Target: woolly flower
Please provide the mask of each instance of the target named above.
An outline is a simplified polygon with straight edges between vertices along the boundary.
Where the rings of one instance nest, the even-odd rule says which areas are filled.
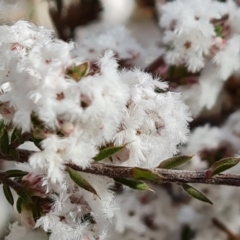
[[[101,31],[97,30],[92,33],[92,32],[87,33],[83,38],[80,38],[82,33],[80,31],[80,36],[77,41],[77,47],[76,54],[84,57],[90,60],[94,60],[103,54],[106,50],[110,49],[114,51],[115,55],[123,66],[127,67],[136,65],[140,66],[144,66],[145,53],[143,49],[135,39],[131,35],[129,31],[123,26],[118,26],[120,27],[108,28],[102,29]]]
[[[161,14],[160,24],[164,29],[164,33],[163,42],[168,46],[164,56],[166,63],[170,65],[185,66],[189,72],[195,73],[199,74],[198,78],[199,86],[201,90],[196,108],[201,110],[205,107],[210,110],[214,105],[221,89],[223,85],[223,81],[225,81],[233,74],[240,70],[240,28],[236,23],[240,18],[240,11],[235,2],[231,0],[223,3],[215,0],[196,1],[188,0],[180,0],[164,4],[161,9],[162,15]]]
[[[71,162],[80,166],[86,167],[91,163],[92,159],[97,153],[97,147],[112,139],[120,123],[128,97],[128,90],[127,86],[121,79],[116,67],[116,62],[112,59],[112,55],[109,51],[99,61],[97,65],[101,74],[87,76],[78,82],[66,79],[62,77],[58,78],[59,85],[55,86],[55,78],[47,80],[47,86],[41,91],[42,86],[39,82],[39,87],[34,90],[36,94],[42,94],[36,103],[32,103],[33,107],[32,109],[42,121],[50,127],[59,129],[65,137],[59,137],[54,134],[46,132],[45,139],[40,143],[44,150],[33,155],[30,159],[30,164],[35,167],[48,168],[48,175],[54,182],[58,181],[63,182],[61,171],[57,173],[57,169],[61,170],[64,163]],[[23,113],[22,109],[18,109],[19,113]],[[58,98],[58,94],[63,97]],[[29,97],[25,100],[29,102]],[[54,171],[57,175],[53,175]]]
[[[23,131],[32,131],[35,138],[40,139],[41,151],[32,155],[29,161],[32,168],[39,168],[47,170],[47,176],[54,183],[64,183],[64,164],[71,162],[84,168],[90,164],[98,152],[99,147],[106,145],[112,141],[117,145],[128,144],[115,158],[122,163],[127,165],[148,166],[154,167],[158,165],[160,161],[177,153],[177,145],[186,141],[187,130],[187,123],[190,119],[188,115],[186,106],[182,103],[179,94],[169,92],[157,93],[157,91],[166,91],[167,84],[153,79],[150,75],[137,70],[120,72],[112,51],[108,51],[96,62],[88,62],[72,55],[74,48],[73,44],[52,39],[45,30],[29,25],[24,22],[20,22],[11,27],[6,27],[7,30],[15,29],[17,34],[23,28],[29,28],[24,39],[17,39],[17,47],[9,52],[9,64],[3,67],[8,77],[4,80],[10,84],[10,90],[0,96],[0,100],[9,102],[15,110],[13,120]],[[35,40],[26,36],[35,36]]]
[[[240,127],[239,120],[240,112],[236,110],[236,112],[229,116],[228,120],[220,127],[213,127],[209,125],[198,127],[192,131],[189,137],[187,144],[181,148],[181,153],[185,155],[190,155],[195,154],[190,164],[191,168],[195,170],[200,169],[208,168],[208,165],[223,158],[231,157],[238,153],[239,151],[240,137],[239,139]]]
[[[35,227],[39,227],[42,226],[45,231],[51,231],[50,239],[56,239],[57,235],[59,239],[77,239],[85,237],[91,239],[95,239],[95,237],[103,236],[106,231],[109,224],[109,221],[113,216],[115,209],[113,200],[114,194],[108,189],[114,182],[110,179],[82,173],[81,175],[90,183],[93,184],[98,194],[99,195],[94,197],[93,194],[81,188],[77,189],[72,185],[72,191],[70,192],[71,187],[69,187],[68,193],[63,191],[58,194],[50,195],[54,203],[50,211],[38,220]],[[94,227],[94,231],[90,230]]]
[[[10,230],[11,232],[3,239],[8,240],[17,240],[15,239],[22,240],[29,239],[43,240],[47,240],[49,239],[46,233],[39,229],[33,230],[28,229],[23,226],[20,226],[19,223],[15,222],[10,226]]]
[[[113,156],[112,160],[113,164],[133,166],[155,167],[163,160],[177,153],[177,146],[186,141],[188,130],[187,124],[190,119],[187,107],[182,103],[180,94],[167,91],[168,85],[139,70],[128,71],[120,71],[113,51],[109,50],[95,61],[87,59],[80,52],[76,55],[74,43],[68,43],[53,39],[50,32],[42,28],[21,21],[10,27],[6,26],[0,27],[0,32],[4,33],[0,38],[3,55],[0,75],[3,92],[0,96],[4,112],[11,109],[8,118],[24,132],[31,134],[35,141],[39,151],[34,152],[29,158],[30,174],[21,179],[21,183],[29,189],[34,199],[36,205],[40,205],[43,215],[38,220],[35,226],[51,232],[50,239],[103,239],[107,236],[109,223],[113,218],[118,208],[115,202],[115,196],[110,189],[114,185],[114,181],[106,177],[97,176],[80,172],[78,173],[65,165],[74,164],[84,169],[90,166],[96,156],[103,147],[123,145],[123,149]],[[31,208],[22,208],[22,223],[33,228],[35,223]],[[118,44],[124,43],[119,52],[124,60],[131,56],[130,50],[135,43],[128,42],[124,37]],[[116,37],[110,38],[112,32],[107,38],[118,49]],[[83,183],[86,187],[74,183],[75,179],[84,178]],[[124,33],[125,29],[119,29]]]
[[[10,103],[14,110],[13,122],[19,126],[23,131],[33,130],[34,136],[43,140],[41,144],[43,151],[33,155],[30,160],[30,164],[34,167],[39,167],[43,169],[48,169],[48,176],[52,178],[53,182],[63,182],[63,164],[70,161],[83,167],[88,166],[97,152],[97,147],[113,137],[120,123],[128,97],[128,87],[121,79],[117,69],[118,65],[113,58],[113,53],[109,51],[91,68],[91,64],[72,56],[73,44],[53,39],[46,30],[21,21],[11,27],[3,26],[0,30],[4,30],[9,33],[3,35],[2,43],[8,46],[6,57],[10,60],[4,60],[2,83],[9,83],[10,89],[0,96],[1,101]],[[57,131],[64,135],[64,138],[55,135]],[[13,47],[12,42],[12,34],[15,38]],[[75,74],[80,74],[77,80]],[[79,73],[73,71],[84,71]],[[24,35],[19,33],[24,31]]]
[[[114,138],[115,144],[120,145],[127,144],[126,148],[121,151],[113,158],[116,163],[122,163],[125,165],[135,166],[154,167],[158,166],[161,161],[177,153],[177,145],[185,142],[187,139],[188,128],[187,127],[188,123],[191,119],[188,112],[188,108],[180,101],[180,94],[166,91],[167,84],[158,80],[154,80],[151,76],[138,70],[123,72],[122,73],[123,80],[130,86],[130,97],[127,104],[126,114],[125,112],[119,131]]]
[[[165,28],[163,41],[168,44],[170,48],[166,55],[167,62],[171,64],[178,64],[182,63],[186,64],[189,70],[194,72],[203,68],[205,63],[205,56],[210,54],[210,50],[214,43],[214,39],[217,35],[213,21],[219,19],[224,16],[223,8],[224,4],[211,0],[207,0],[203,2],[199,0],[193,2],[190,0],[184,1],[176,1],[165,4],[162,8],[162,16],[160,22],[161,26]]]

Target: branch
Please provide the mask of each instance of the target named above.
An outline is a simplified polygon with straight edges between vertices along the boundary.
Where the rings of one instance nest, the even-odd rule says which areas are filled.
[[[28,162],[28,160],[31,154],[35,152],[33,152],[28,150],[21,149],[17,149],[17,150],[19,154],[19,160],[17,162],[24,163]],[[0,160],[3,161],[15,161],[16,163],[16,160],[10,155],[4,155],[0,154]]]
[[[0,182],[9,186],[17,192],[21,191],[23,189],[22,185],[15,181],[10,178],[8,178],[5,172],[0,171]]]
[[[213,224],[220,230],[225,233],[226,233],[229,238],[229,240],[240,240],[240,237],[238,236],[229,229],[219,220],[217,218],[213,218],[212,221]]]
[[[176,183],[180,184],[187,183],[197,183],[217,185],[240,186],[240,175],[234,174],[220,174],[210,178],[207,177],[206,170],[199,171],[177,170],[161,169],[155,168],[150,170],[153,173],[159,175],[159,180],[155,181],[155,182],[160,184],[165,183]],[[121,167],[113,165],[104,164],[98,163],[93,163],[89,168],[84,169],[75,165],[69,164],[68,166],[76,170],[84,172],[98,175],[107,176],[111,178],[133,178],[133,173],[134,167]]]
[[[207,170],[196,171],[184,170],[173,170],[167,169],[155,168],[153,169],[149,169],[152,173],[158,175],[159,179],[153,182],[160,184],[165,183],[175,183],[179,184],[188,183],[198,183],[214,185],[222,185],[233,186],[240,187],[240,175],[227,173],[228,174],[219,174],[212,177],[207,177]],[[94,163],[87,168],[82,168],[73,164],[67,164],[66,166],[70,167],[75,170],[93,174],[97,175],[106,176],[112,178],[133,178],[134,167],[130,167],[118,166],[110,164],[98,163]],[[33,152],[32,151],[24,150],[19,149],[19,153],[20,157],[18,162],[25,163],[23,162],[28,162],[28,159]],[[0,155],[0,160],[9,161],[16,161],[10,156],[4,156]]]

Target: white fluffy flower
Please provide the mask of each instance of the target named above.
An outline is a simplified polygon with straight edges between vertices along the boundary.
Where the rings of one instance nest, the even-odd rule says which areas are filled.
[[[115,144],[120,145],[127,144],[126,148],[114,157],[116,163],[124,162],[123,165],[151,167],[157,167],[161,161],[177,153],[177,145],[183,143],[187,140],[187,135],[188,131],[187,124],[190,119],[187,107],[180,101],[180,94],[171,92],[166,92],[167,84],[158,80],[154,80],[151,76],[138,70],[123,72],[123,78],[130,88],[130,98],[128,101],[126,112],[121,123],[120,129],[114,138]]]
[[[179,0],[164,4],[161,9],[162,15],[161,14],[160,24],[164,29],[164,33],[163,42],[168,46],[164,55],[166,63],[170,65],[185,66],[189,72],[198,73],[198,80],[201,92],[198,97],[198,102],[194,101],[197,109],[201,110],[205,108],[210,109],[215,105],[218,96],[224,82],[233,74],[240,70],[240,29],[236,23],[240,17],[240,11],[235,2],[231,0],[223,3],[216,0],[207,0],[203,1],[199,0],[194,1],[190,0]],[[195,110],[193,106],[193,112]]]
[[[104,239],[107,235],[110,222],[113,218],[118,208],[115,202],[115,194],[110,190],[114,183],[112,179],[80,172],[74,173],[76,178],[84,178],[93,189],[87,192],[86,187],[81,188],[69,176],[69,164],[73,164],[85,169],[90,166],[94,158],[103,147],[124,145],[123,149],[113,156],[113,164],[133,166],[155,167],[163,160],[177,153],[179,144],[186,142],[188,131],[189,114],[186,105],[182,103],[180,94],[167,91],[168,85],[158,79],[153,79],[151,75],[138,70],[120,70],[114,55],[115,53],[120,60],[132,60],[141,50],[134,40],[130,38],[128,34],[124,28],[119,28],[102,35],[98,36],[99,43],[91,43],[97,50],[97,54],[91,58],[82,51],[76,51],[75,45],[57,40],[52,37],[51,32],[20,20],[12,26],[0,26],[0,38],[2,54],[0,75],[3,93],[0,97],[4,107],[8,107],[13,109],[10,120],[25,132],[32,134],[37,143],[38,151],[32,154],[29,159],[30,170],[34,175],[29,174],[27,179],[23,178],[22,181],[27,180],[34,196],[40,197],[44,204],[43,215],[37,222],[36,227],[41,227],[46,231],[51,231],[50,239]],[[34,219],[30,209],[25,208],[25,216],[23,223],[34,225]],[[49,198],[41,198],[46,195],[41,191],[46,191]],[[95,57],[100,55],[99,48],[104,54],[100,57]],[[105,52],[106,48],[112,49]]]

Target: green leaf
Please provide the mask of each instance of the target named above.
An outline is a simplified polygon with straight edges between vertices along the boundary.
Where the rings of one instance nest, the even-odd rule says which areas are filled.
[[[192,159],[192,156],[177,156],[170,158],[166,160],[162,161],[158,167],[159,168],[168,169],[172,169],[177,167],[186,163]]]
[[[139,168],[133,168],[132,171],[132,176],[134,179],[141,180],[146,180],[155,182],[161,180],[161,176],[151,171],[151,170]]]
[[[218,161],[213,164],[212,165],[209,170],[210,174],[210,178],[211,177],[224,171],[233,167],[239,163],[240,162],[240,158],[225,158],[223,159]]]
[[[8,155],[9,151],[9,139],[8,132],[6,128],[3,128],[1,133],[0,144],[1,153],[4,155]]]
[[[44,126],[40,125],[39,125],[35,127],[34,128],[32,133],[34,138],[38,140],[42,140],[46,138],[45,130]]]
[[[96,191],[89,182],[84,179],[77,171],[69,167],[67,168],[67,172],[68,172],[70,177],[77,185],[90,192],[98,196],[99,197]]]
[[[9,203],[13,206],[14,204],[14,199],[9,186],[5,184],[3,186],[3,191],[5,196]]]
[[[42,149],[41,145],[41,141],[43,140],[34,138],[32,140],[36,147],[39,147],[37,148]]]
[[[187,184],[183,184],[182,186],[185,191],[191,196],[194,198],[199,200],[210,204],[213,205],[213,204],[203,193],[191,186]]]
[[[21,197],[23,201],[27,203],[31,203],[32,201],[32,200],[31,196],[27,190],[28,189],[20,189],[16,191],[19,196],[20,197]]]
[[[21,213],[23,200],[21,197],[18,197],[17,204],[16,202],[16,207],[18,212]]]
[[[118,152],[123,149],[126,145],[122,145],[124,146],[120,146],[108,147],[101,150],[100,151],[96,157],[94,157],[94,160],[98,162],[99,161],[103,160],[103,159],[111,157],[112,155]]]
[[[221,36],[223,35],[223,31],[224,31],[222,26],[217,25],[216,27],[215,25],[214,31],[215,29],[216,36],[222,37]]]
[[[2,120],[0,120],[0,133],[2,131],[5,125],[4,126],[4,121]]]
[[[32,214],[35,222],[41,217],[41,210],[39,204],[32,204],[31,206],[32,210]]]
[[[14,160],[18,162],[20,158],[19,153],[20,152],[16,149],[10,149],[9,152],[11,156],[12,156]]]
[[[127,186],[133,189],[140,190],[150,190],[149,186],[144,182],[140,180],[125,179],[123,178],[114,178],[115,181],[122,184]]]
[[[11,143],[17,141],[21,144],[25,142],[24,141],[23,139],[21,130],[16,127],[15,128],[12,133],[11,138]]]
[[[33,125],[33,126],[37,126],[41,125],[44,126],[44,123],[38,116],[35,112],[32,112],[31,115],[31,121]]]
[[[76,81],[76,82],[80,81],[80,79],[86,75],[89,69],[89,63],[87,62],[85,62],[79,65],[75,65],[68,67],[66,71],[66,75],[70,77]]]
[[[29,173],[24,171],[18,170],[14,170],[16,169],[12,170],[9,170],[5,172],[7,178],[8,176],[8,178],[15,177],[22,177],[28,174]]]
[[[184,225],[181,231],[181,240],[192,240],[194,239],[196,235],[196,231],[195,231],[192,229],[191,228],[189,225],[185,225],[185,227]]]

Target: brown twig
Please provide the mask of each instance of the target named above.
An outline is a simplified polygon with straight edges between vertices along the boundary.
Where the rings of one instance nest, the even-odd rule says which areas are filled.
[[[155,168],[151,169],[152,173],[159,175],[159,179],[154,182],[161,184],[162,183],[176,183],[180,184],[187,183],[198,183],[216,185],[240,186],[240,175],[234,174],[220,174],[215,176],[211,178],[207,177],[206,170],[200,171],[177,170],[161,169]],[[84,172],[98,175],[107,176],[111,178],[132,178],[134,168],[130,167],[121,167],[113,165],[104,164],[98,163],[94,163],[89,167],[84,169],[75,165],[67,165],[76,170]]]
[[[33,152],[28,150],[21,149],[17,149],[19,156],[19,160],[17,162],[23,163],[28,162],[28,160],[31,154],[35,152]],[[3,161],[16,161],[12,156],[8,155],[1,155],[0,153],[0,160]]]
[[[10,178],[8,178],[5,172],[0,171],[0,182],[9,186],[17,192],[23,189],[22,185],[15,181]]]
[[[229,238],[229,240],[240,240],[240,236],[239,236],[235,234],[229,229],[218,219],[217,218],[213,218],[212,221],[212,222],[217,228],[225,233],[226,233]]]
[[[199,171],[179,170],[174,170],[154,168],[149,170],[160,177],[155,182],[160,184],[165,183],[175,183],[179,184],[188,183],[198,183],[216,185],[240,186],[240,175],[236,174],[220,174],[213,177],[207,177],[206,170]],[[90,167],[86,168],[82,168],[78,166],[71,164],[66,165],[76,170],[97,175],[106,176],[112,178],[133,178],[133,172],[135,168],[133,167],[123,167],[110,164],[98,163],[93,163]],[[20,154],[19,162],[28,162],[28,159],[33,152],[26,150],[19,150],[19,156]],[[0,155],[0,160],[9,161],[14,161],[13,157],[9,156],[4,156]]]

